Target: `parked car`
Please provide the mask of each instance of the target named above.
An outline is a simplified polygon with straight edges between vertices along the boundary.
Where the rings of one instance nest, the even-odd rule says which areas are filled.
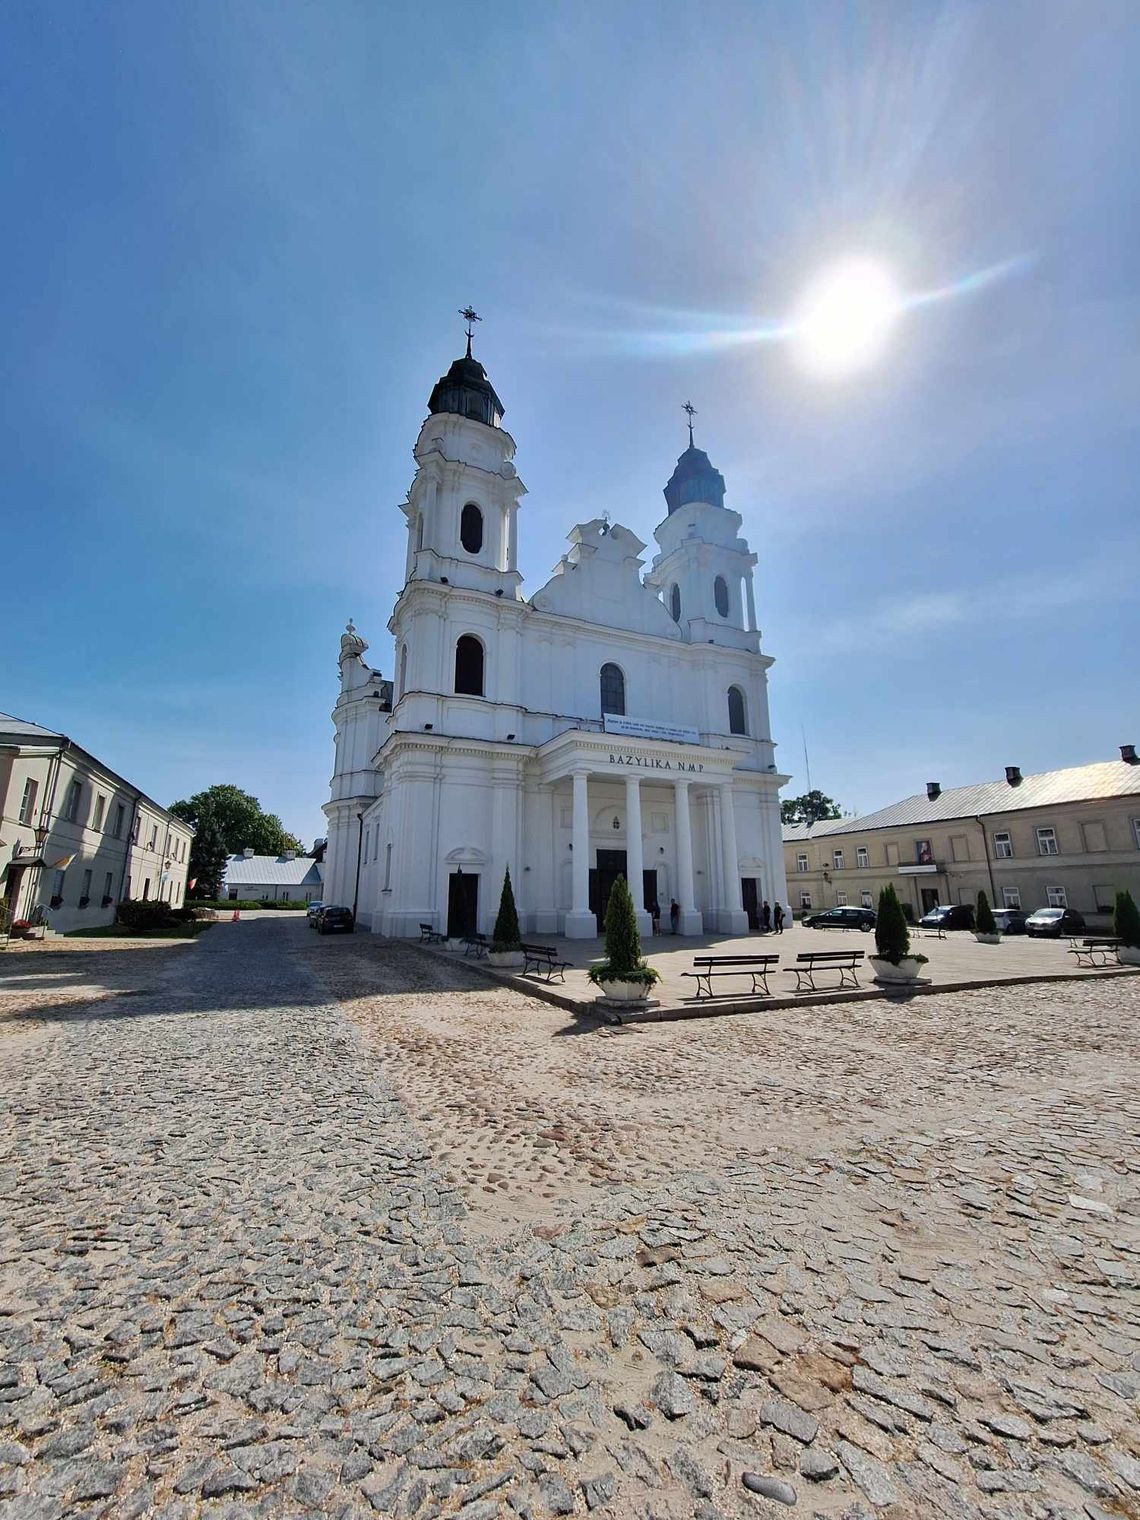
[[[857,929],[867,933],[875,927],[876,917],[874,910],[867,908],[851,906],[837,906],[826,910],[805,915],[802,920],[805,926],[816,928],[838,928]]]
[[[997,930],[1004,935],[1011,935],[1024,934],[1026,930],[1027,915],[1023,910],[1011,908],[994,908],[993,915]]]
[[[318,917],[324,906],[323,902],[319,901],[311,901],[308,906],[307,911],[307,921],[310,927],[315,927]]]
[[[974,907],[970,904],[949,904],[937,906],[925,913],[919,921],[920,928],[936,930],[974,930]]]
[[[1028,935],[1036,937],[1059,937],[1083,932],[1086,927],[1084,917],[1078,912],[1070,908],[1048,907],[1036,910],[1026,919],[1026,931]]]
[[[337,932],[353,933],[354,929],[354,917],[351,909],[338,905],[324,905],[316,921],[317,933],[322,934]]]

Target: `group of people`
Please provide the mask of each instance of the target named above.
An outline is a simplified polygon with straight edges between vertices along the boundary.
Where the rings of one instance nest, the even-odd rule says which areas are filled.
[[[779,900],[772,907],[765,898],[759,911],[760,932],[782,934],[785,921],[785,911]],[[652,924],[652,933],[658,936],[661,932],[661,906],[655,898],[650,909]],[[680,911],[679,903],[674,899],[670,901],[669,917],[671,934],[677,934],[679,925]]]

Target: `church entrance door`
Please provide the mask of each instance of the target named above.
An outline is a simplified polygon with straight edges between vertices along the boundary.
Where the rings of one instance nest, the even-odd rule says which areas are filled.
[[[589,907],[596,917],[599,935],[604,931],[604,919],[611,889],[616,878],[627,875],[627,859],[625,851],[597,849],[597,867],[589,872]]]
[[[654,902],[658,900],[658,892],[657,869],[643,870],[643,907],[647,913],[652,914]]]
[[[759,912],[757,882],[756,878],[741,878],[743,908],[747,916],[750,931],[757,932],[760,927],[760,916]]]
[[[447,934],[448,938],[459,938],[477,933],[478,891],[479,878],[477,874],[456,872],[449,875]]]

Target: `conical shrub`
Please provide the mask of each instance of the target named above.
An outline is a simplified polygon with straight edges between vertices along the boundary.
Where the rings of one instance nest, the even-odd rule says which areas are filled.
[[[605,916],[604,929],[606,956],[613,979],[627,979],[640,968],[642,960],[640,937],[632,898],[625,876],[618,876],[611,888]]]
[[[1130,892],[1126,890],[1116,893],[1114,907],[1114,930],[1123,945],[1130,948],[1140,949],[1140,912]]]
[[[892,884],[882,888],[878,902],[875,931],[877,955],[895,966],[910,953],[909,933],[902,906]]]
[[[522,944],[515,901],[508,867],[505,872],[499,907],[492,935],[492,949],[497,952],[509,952],[518,950]]]
[[[989,935],[997,932],[996,923],[985,890],[978,892],[975,919],[975,929],[977,933]]]

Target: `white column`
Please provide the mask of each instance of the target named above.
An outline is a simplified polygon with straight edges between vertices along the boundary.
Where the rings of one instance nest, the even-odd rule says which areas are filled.
[[[643,850],[640,796],[640,776],[633,774],[625,778],[626,799],[627,879],[633,900],[639,931],[643,935],[651,933],[652,924],[650,916],[643,906]]]
[[[754,632],[757,628],[753,580],[750,570],[744,577],[746,591],[748,615],[748,629]]]
[[[732,789],[730,783],[719,787],[720,828],[722,849],[722,875],[724,890],[721,929],[730,934],[743,934],[748,932],[747,916],[743,910]]]
[[[674,783],[678,875],[677,898],[681,911],[678,931],[683,935],[700,935],[703,931],[701,914],[695,907],[689,789],[688,780],[677,779]]]
[[[517,513],[515,507],[511,506],[508,510],[507,543],[507,560],[504,570],[512,571],[517,568]]]
[[[588,782],[587,771],[581,770],[573,772],[572,855],[572,884],[573,906],[565,921],[564,934],[571,938],[596,938],[597,924],[594,916],[589,910],[589,835]]]

